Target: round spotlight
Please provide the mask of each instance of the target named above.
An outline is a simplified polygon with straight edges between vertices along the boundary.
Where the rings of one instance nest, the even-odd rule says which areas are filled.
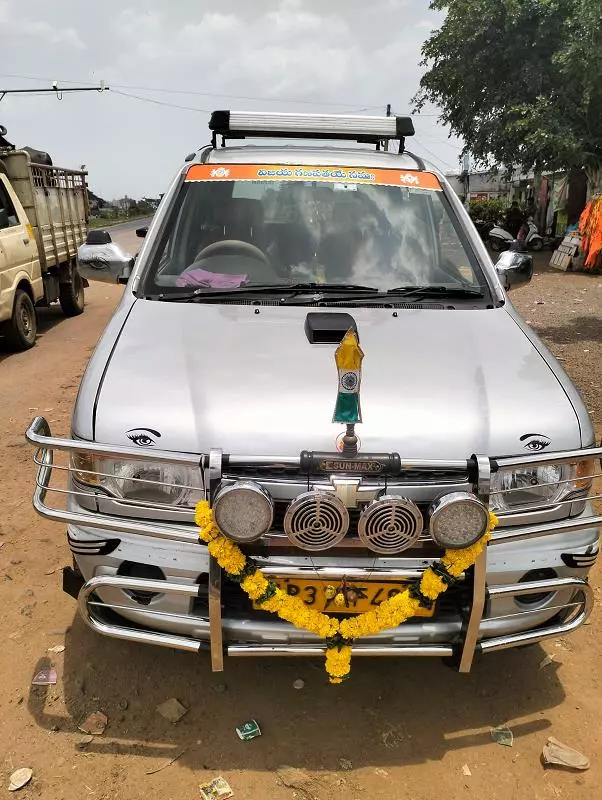
[[[489,518],[488,508],[475,496],[467,492],[453,492],[440,498],[433,503],[429,510],[430,520],[429,527],[430,533],[435,542],[443,547],[451,549],[459,549],[467,547],[473,544],[481,538],[487,530]]]
[[[419,508],[410,500],[405,498],[389,496],[384,496],[368,505],[361,513],[358,524],[358,533],[359,537],[366,547],[376,552],[384,554],[394,554],[402,551],[412,546],[418,539],[423,529],[423,518]]]
[[[237,542],[250,542],[259,538],[270,530],[273,519],[273,503],[268,493],[258,484],[248,481],[239,481],[231,485],[219,489],[213,503],[213,509],[216,523],[222,532],[227,536]]]

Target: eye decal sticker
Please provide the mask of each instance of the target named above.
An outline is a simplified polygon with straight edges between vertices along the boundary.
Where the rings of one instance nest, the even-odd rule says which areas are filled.
[[[153,447],[156,443],[156,438],[161,438],[161,434],[156,430],[145,428],[135,428],[126,432],[126,437],[139,447]]]
[[[526,449],[533,451],[539,451],[543,450],[551,444],[551,440],[543,434],[533,433],[528,433],[520,437],[520,440]]]

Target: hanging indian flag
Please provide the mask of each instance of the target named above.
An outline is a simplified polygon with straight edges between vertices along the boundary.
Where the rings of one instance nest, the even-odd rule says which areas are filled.
[[[338,394],[332,422],[350,424],[361,422],[361,414],[360,401],[361,365],[364,354],[360,347],[356,332],[351,328],[344,336],[335,353],[335,360],[338,371]]]

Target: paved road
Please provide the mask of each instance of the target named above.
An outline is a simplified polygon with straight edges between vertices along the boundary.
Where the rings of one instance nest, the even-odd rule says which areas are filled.
[[[122,233],[134,231],[138,228],[148,226],[154,217],[151,216],[143,218],[138,218],[133,220],[104,227],[104,229],[109,231],[111,234],[116,233]]]
[[[148,226],[152,222],[153,217],[146,217],[106,227],[103,229],[109,232],[113,240],[119,244],[125,251],[135,255],[139,250],[143,240],[137,237],[135,231],[139,228]]]

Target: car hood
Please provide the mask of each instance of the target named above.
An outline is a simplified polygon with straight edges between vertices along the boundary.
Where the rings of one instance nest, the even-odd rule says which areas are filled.
[[[302,450],[333,450],[343,426],[331,423],[337,391],[334,344],[310,344],[304,330],[307,308],[167,302],[136,300],[115,345],[98,392],[95,419],[95,440],[115,444],[129,444],[133,435],[140,446],[152,440],[161,449],[199,453],[220,447],[224,453],[267,455],[297,455]],[[364,355],[361,391],[362,424],[357,427],[362,452],[399,452],[403,458],[457,459],[476,453],[499,455],[527,452],[525,434],[535,434],[551,450],[580,447],[580,430],[575,410],[548,363],[506,308],[454,310],[345,308],[355,319]]]

